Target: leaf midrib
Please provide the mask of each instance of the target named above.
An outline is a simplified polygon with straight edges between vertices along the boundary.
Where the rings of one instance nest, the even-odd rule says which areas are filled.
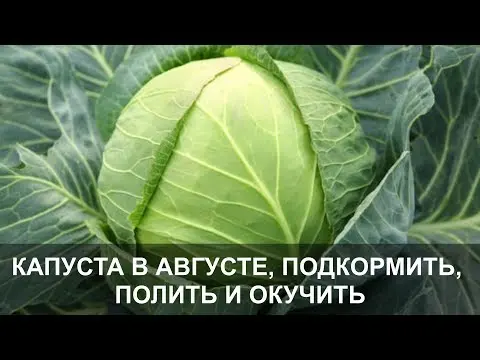
[[[476,214],[466,218],[458,220],[449,219],[444,221],[436,222],[420,222],[413,224],[408,233],[421,233],[430,232],[434,230],[453,230],[469,228],[480,226],[480,213],[476,213]]]
[[[295,238],[293,234],[282,210],[278,205],[277,201],[273,198],[268,190],[253,168],[249,164],[243,153],[227,129],[216,116],[201,106],[201,105],[197,100],[196,107],[209,117],[222,131],[230,143],[234,151],[258,187],[258,191],[264,198],[270,206],[275,215],[276,218],[285,235],[288,242],[292,244],[295,243]]]

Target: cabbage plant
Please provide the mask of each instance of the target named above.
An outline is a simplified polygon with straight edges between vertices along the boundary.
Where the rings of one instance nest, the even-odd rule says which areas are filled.
[[[220,301],[214,304],[172,303],[129,303],[121,310],[136,314],[187,314],[386,313],[390,314],[443,313],[478,314],[479,304],[479,259],[474,245],[480,238],[476,223],[480,202],[477,192],[479,164],[474,155],[478,142],[478,49],[473,46],[401,46],[259,45],[91,46],[10,46],[0,49],[0,143],[0,252],[5,271],[0,272],[0,291],[6,294],[0,307],[3,312],[111,313],[115,287],[205,285]],[[368,273],[360,277],[346,275],[335,280],[302,275],[281,275],[282,257],[306,257],[319,261],[326,256],[400,257],[441,256],[463,274],[459,278],[427,275],[391,277]],[[145,275],[85,276],[74,271],[65,279],[53,276],[11,276],[12,258],[23,256],[66,257],[99,256],[119,259],[123,269],[131,269],[134,256],[146,257],[150,271]],[[352,306],[345,304],[313,305],[300,296],[285,304],[253,304],[247,293],[257,283],[316,285],[342,283],[356,286],[366,294],[365,304]],[[156,275],[155,270],[162,258],[215,256],[267,257],[276,276],[261,278],[252,276]],[[241,285],[242,304],[228,304],[223,299],[226,285]]]

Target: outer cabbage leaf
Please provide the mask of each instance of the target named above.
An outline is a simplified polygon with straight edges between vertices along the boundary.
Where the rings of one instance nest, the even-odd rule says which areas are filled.
[[[0,47],[0,161],[7,165],[17,165],[20,161],[15,149],[16,144],[21,144],[22,146],[38,153],[45,153],[61,133],[51,114],[47,99],[48,89],[52,80],[49,72],[48,65],[41,53],[48,47],[42,46],[19,46],[8,45]]]
[[[27,46],[5,45],[0,48],[0,161],[7,165],[12,166],[18,165],[19,158],[14,146],[18,144],[40,154],[45,154],[57,139],[61,136],[62,132],[52,115],[52,111],[48,102],[48,88],[53,80],[48,63],[48,57],[43,56],[45,51],[51,52],[64,51],[76,68],[75,72],[89,99],[91,109],[103,88],[108,82],[119,63],[126,59],[134,50],[133,46],[92,45],[86,46]]]
[[[89,277],[81,276],[74,271],[70,276],[12,276],[12,258],[25,256],[27,265],[33,257],[72,257],[93,256],[98,250],[97,240],[89,224],[103,218],[96,192],[96,180],[101,162],[102,146],[82,87],[78,84],[68,60],[54,49],[44,48],[40,52],[50,79],[45,92],[50,115],[61,135],[45,156],[37,154],[22,146],[16,148],[17,154],[22,163],[21,167],[10,167],[0,164],[0,295],[0,310],[9,313],[28,305],[49,302],[61,304],[79,301],[105,285],[104,281],[91,283]],[[84,287],[86,281],[90,286]]]
[[[480,55],[475,47],[464,46],[460,47],[433,46],[434,66],[429,73],[434,86],[436,102],[431,112],[421,119],[412,130],[413,141],[412,148],[417,155],[413,161],[417,202],[416,222],[409,233],[411,243],[421,245],[411,245],[408,249],[410,253],[420,253],[424,256],[444,257],[462,273],[460,279],[454,276],[430,276],[422,279],[422,295],[410,299],[408,306],[403,309],[403,313],[454,314],[480,314],[480,193],[479,189],[480,177],[480,162],[477,154],[480,150],[479,136],[480,132]]]
[[[382,155],[389,138],[388,125],[392,121],[393,113],[397,106],[398,99],[405,91],[409,79],[420,72],[419,63],[422,53],[422,46],[416,45],[407,46],[402,45],[307,45],[313,59],[306,60],[307,64],[314,63],[314,68],[324,74],[334,83],[345,92],[355,110],[359,116],[363,129],[371,143]]]
[[[105,87],[113,76],[118,66],[128,59],[131,55],[139,50],[139,46],[135,45],[69,45],[62,48],[68,55],[75,68],[75,74],[84,88],[89,99],[90,105],[94,108],[96,102]]]

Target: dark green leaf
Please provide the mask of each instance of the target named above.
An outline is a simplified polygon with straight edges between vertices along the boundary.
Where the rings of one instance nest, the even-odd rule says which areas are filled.
[[[20,276],[12,277],[12,258],[26,256],[28,264],[33,257],[80,256],[92,256],[98,251],[96,238],[87,222],[95,222],[104,217],[100,210],[96,190],[96,180],[101,162],[102,145],[89,110],[87,98],[76,80],[68,60],[57,51],[47,48],[42,50],[42,57],[50,75],[49,84],[45,92],[50,115],[61,135],[45,156],[37,154],[22,146],[18,146],[16,151],[23,166],[15,167],[0,166],[0,254],[1,258],[0,279],[0,291],[3,295],[1,306],[3,312],[11,312],[25,306],[49,301],[59,303],[75,301],[93,291],[95,287],[80,291],[78,286],[87,279],[75,273],[67,279],[63,276]]]

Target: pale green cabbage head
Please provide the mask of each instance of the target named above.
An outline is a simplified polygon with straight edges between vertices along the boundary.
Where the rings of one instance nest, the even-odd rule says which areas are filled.
[[[106,146],[99,184],[102,203],[116,236],[126,242],[134,242],[139,254],[148,258],[153,267],[163,256],[266,256],[279,266],[281,257],[315,253],[318,244],[330,244],[362,197],[373,172],[374,153],[364,138],[355,113],[338,89],[319,73],[299,65],[275,61],[284,77],[236,56],[193,61],[165,72],[151,79],[131,100],[119,117],[114,131]],[[348,179],[359,175],[364,178],[355,189]],[[196,276],[193,280],[206,281],[204,277]],[[226,279],[214,278],[225,284]]]

